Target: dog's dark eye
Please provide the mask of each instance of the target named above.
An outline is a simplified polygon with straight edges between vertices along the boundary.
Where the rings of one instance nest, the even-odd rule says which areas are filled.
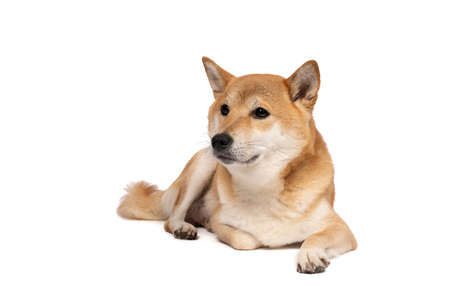
[[[261,107],[257,107],[252,113],[252,116],[255,118],[259,119],[263,119],[269,116],[271,114],[268,111]]]
[[[223,104],[220,108],[221,114],[224,116],[228,115],[229,111],[229,106],[227,104]]]

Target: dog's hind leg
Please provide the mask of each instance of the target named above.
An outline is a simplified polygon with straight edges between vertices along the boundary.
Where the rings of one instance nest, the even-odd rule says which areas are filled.
[[[193,156],[186,166],[178,179],[169,189],[176,189],[176,195],[172,209],[164,227],[166,231],[173,234],[176,238],[183,239],[197,239],[197,230],[193,225],[185,221],[186,215],[190,207],[195,200],[204,195],[209,186],[216,168],[217,162],[212,153],[210,148],[207,148],[200,151]]]
[[[117,211],[120,216],[130,219],[155,220],[167,220],[165,227],[166,231],[174,234],[176,238],[194,239],[196,236],[196,229],[191,225],[184,221],[187,212],[193,201],[201,196],[205,190],[213,176],[216,165],[216,160],[212,155],[210,149],[206,148],[196,153],[191,159],[175,182],[165,191],[158,190],[155,186],[142,181],[130,185],[126,188],[127,194],[123,196]]]

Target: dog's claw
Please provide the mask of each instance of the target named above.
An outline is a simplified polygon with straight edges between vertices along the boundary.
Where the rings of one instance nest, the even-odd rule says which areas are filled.
[[[182,231],[182,229],[178,229],[174,231],[174,237],[178,239],[193,240],[197,239],[197,232],[195,231]]]
[[[326,269],[330,263],[328,258],[324,250],[319,248],[305,248],[302,246],[298,255],[297,272],[306,274],[310,274],[323,273]]]
[[[298,264],[297,267],[297,272],[305,274],[316,274],[325,272],[325,270],[326,268],[322,266],[314,266],[314,267],[307,270],[302,270],[302,268],[300,264]]]

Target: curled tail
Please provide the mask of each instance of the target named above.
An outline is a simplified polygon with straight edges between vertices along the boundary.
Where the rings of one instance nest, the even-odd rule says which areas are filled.
[[[165,201],[167,197],[164,197],[165,191],[158,190],[156,186],[143,181],[128,185],[126,189],[127,193],[122,197],[120,205],[117,209],[117,213],[123,218],[132,219],[159,220],[164,220],[168,218],[172,205],[171,201]]]

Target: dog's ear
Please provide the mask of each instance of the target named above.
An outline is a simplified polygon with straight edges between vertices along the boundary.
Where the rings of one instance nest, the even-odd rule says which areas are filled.
[[[215,96],[220,93],[224,92],[227,85],[234,76],[226,71],[220,67],[212,60],[207,57],[202,57],[203,64],[210,84]]]
[[[312,109],[317,99],[319,87],[320,87],[320,74],[318,65],[316,61],[311,60],[305,63],[292,74],[286,81],[289,88],[290,97],[293,102],[298,101],[307,108]]]

